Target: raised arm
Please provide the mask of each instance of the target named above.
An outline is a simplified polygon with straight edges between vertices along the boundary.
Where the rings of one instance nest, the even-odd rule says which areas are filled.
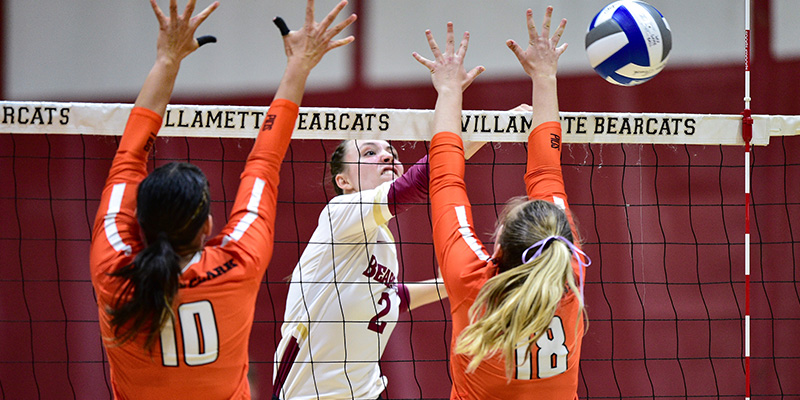
[[[334,36],[357,19],[354,14],[332,28],[328,28],[348,2],[340,1],[320,23],[314,21],[314,0],[307,0],[305,24],[297,31],[290,31],[280,17],[274,20],[282,33],[287,61],[286,68],[275,96],[264,119],[252,149],[248,156],[233,209],[228,224],[219,235],[240,241],[242,249],[257,255],[267,255],[267,261],[271,254],[280,170],[282,162],[291,139],[307,79],[311,71],[328,51],[352,42],[353,36],[333,41]],[[243,229],[248,227],[253,234],[245,233]],[[254,200],[258,200],[258,208],[254,207]],[[266,267],[266,263],[261,263],[261,267]]]
[[[189,0],[183,14],[179,15],[176,0],[170,0],[169,17],[166,16],[158,6],[155,0],[150,0],[151,5],[158,20],[159,26],[159,32],[157,42],[157,55],[155,63],[148,75],[136,99],[134,106],[148,109],[163,117],[167,105],[170,99],[181,61],[201,45],[194,35],[198,26],[219,6],[219,2],[214,2],[196,16],[192,17],[196,1]]]
[[[213,3],[196,16],[192,17],[196,1],[190,0],[182,14],[178,15],[177,0],[170,0],[170,17],[166,17],[154,0],[150,1],[159,24],[156,61],[148,74],[135,102],[134,107],[129,117],[106,183],[111,184],[121,180],[136,181],[143,179],[147,173],[145,164],[152,142],[159,131],[166,107],[170,99],[181,61],[200,46],[194,36],[195,30],[218,6],[218,2]]]
[[[333,28],[328,29],[339,13],[347,4],[346,0],[340,1],[319,24],[314,19],[314,0],[307,0],[305,22],[299,31],[290,31],[279,16],[274,21],[281,31],[287,58],[287,65],[269,111],[262,125],[253,148],[248,159],[248,167],[269,169],[276,176],[284,155],[289,143],[305,88],[306,81],[311,71],[328,51],[354,41],[353,35],[336,41],[332,38],[357,19],[354,13]],[[278,133],[272,136],[270,132]]]
[[[528,139],[528,156],[525,180],[529,198],[545,199],[566,208],[566,199],[560,163],[562,132],[559,122],[559,112],[556,81],[557,63],[559,58],[567,48],[567,44],[558,45],[567,22],[563,18],[551,37],[550,28],[553,7],[548,7],[545,13],[540,35],[533,21],[532,11],[528,9],[526,14],[529,42],[528,46],[524,51],[514,40],[508,40],[507,45],[517,57],[525,72],[531,77],[533,89],[532,100],[532,124],[534,128]]]
[[[424,203],[427,199],[429,184],[428,155],[424,156],[399,178],[392,183],[387,196],[387,201],[391,215],[396,215],[408,209],[415,204]]]
[[[430,31],[426,31],[426,36],[434,57],[433,61],[425,59],[416,52],[412,56],[431,72],[431,80],[438,94],[434,115],[434,131],[429,158],[430,172],[430,190],[433,238],[437,259],[453,310],[457,309],[469,295],[469,289],[465,289],[460,276],[480,276],[479,270],[486,265],[489,256],[475,234],[472,222],[471,209],[464,182],[464,145],[460,137],[461,129],[462,93],[484,69],[481,65],[467,72],[463,66],[470,35],[465,33],[457,51],[454,44],[453,23],[447,23],[447,42],[444,53],[440,50]]]
[[[126,265],[133,261],[133,250],[140,248],[142,241],[135,211],[137,207],[137,186],[147,175],[146,161],[154,139],[159,131],[164,113],[172,92],[181,61],[200,46],[194,37],[195,29],[219,6],[216,1],[193,18],[195,0],[189,1],[182,15],[177,12],[177,0],[170,0],[170,17],[166,17],[154,0],[150,0],[151,5],[159,24],[156,60],[145,80],[128,119],[104,187],[94,226],[90,262],[94,281],[99,287],[114,279],[107,274],[109,269]],[[109,302],[116,286],[109,286],[100,293]]]

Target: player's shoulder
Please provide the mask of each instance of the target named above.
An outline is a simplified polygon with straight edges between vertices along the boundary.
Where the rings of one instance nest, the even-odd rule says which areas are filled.
[[[385,182],[372,189],[363,190],[359,192],[338,195],[330,200],[328,204],[328,208],[334,208],[347,207],[367,203],[372,203],[374,199],[380,196],[386,196],[394,180],[393,181]]]

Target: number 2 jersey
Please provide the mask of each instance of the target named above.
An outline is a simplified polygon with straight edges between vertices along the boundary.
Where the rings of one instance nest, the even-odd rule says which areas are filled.
[[[328,203],[319,216],[318,225],[293,272],[287,299],[281,340],[275,354],[273,398],[284,400],[307,399],[376,399],[386,388],[386,378],[382,376],[378,362],[390,337],[405,301],[401,305],[402,285],[397,284],[398,260],[395,240],[387,225],[390,219],[410,203],[426,201],[428,180],[426,156],[399,178],[380,185],[374,189],[337,196]]]
[[[471,209],[464,183],[464,167],[463,144],[460,136],[450,132],[439,132],[432,139],[430,154],[430,192],[435,250],[450,301],[453,324],[451,352],[452,399],[472,399],[476,400],[499,399],[505,400],[524,399],[571,400],[577,398],[578,370],[584,325],[578,298],[570,290],[562,300],[548,330],[532,347],[529,353],[523,348],[517,350],[514,373],[510,382],[506,376],[503,354],[485,358],[472,373],[465,372],[471,358],[454,352],[456,340],[470,322],[468,313],[483,285],[499,271],[484,246],[475,234]],[[560,164],[561,128],[559,122],[546,122],[535,128],[528,138],[527,171],[524,178],[529,199],[543,199],[554,203],[568,211]],[[577,263],[573,261],[576,276],[583,276]],[[578,237],[573,226],[573,237]]]
[[[112,386],[115,398],[168,399],[249,399],[248,366],[248,347],[259,286],[272,255],[279,169],[290,141],[299,106],[287,100],[277,99],[270,106],[260,133],[246,162],[229,221],[181,271],[178,291],[173,309],[175,319],[166,324],[151,352],[143,348],[144,335],[119,346],[109,342],[114,336],[107,308],[113,304],[122,280],[108,275],[131,263],[143,246],[135,213],[137,187],[147,174],[147,156],[162,122],[158,114],[143,108],[133,108],[104,188],[94,226],[90,256],[91,276],[97,299],[101,332],[109,359]]]

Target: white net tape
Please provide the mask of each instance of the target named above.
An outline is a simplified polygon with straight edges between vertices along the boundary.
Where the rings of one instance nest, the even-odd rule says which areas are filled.
[[[702,114],[626,113],[589,113],[561,112],[561,118],[565,143],[595,143],[744,145],[741,135],[741,115]],[[417,141],[429,140],[432,135],[433,112],[428,110],[350,108],[301,108],[293,139],[383,139]],[[132,104],[41,102],[1,102],[0,133],[121,135]],[[160,136],[201,137],[254,138],[268,107],[170,105],[167,110]],[[463,137],[469,141],[524,142],[531,127],[529,113],[506,111],[475,111],[465,110],[462,117]],[[800,135],[800,116],[754,115],[752,145],[768,145],[770,136]]]

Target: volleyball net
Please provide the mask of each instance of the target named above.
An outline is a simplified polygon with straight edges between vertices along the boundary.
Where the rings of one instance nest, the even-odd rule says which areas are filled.
[[[592,264],[587,271],[585,291],[590,326],[583,343],[579,389],[580,398],[745,398],[745,349],[749,349],[751,397],[800,396],[800,379],[796,372],[800,354],[800,287],[798,281],[800,222],[800,116],[754,115],[750,180],[745,182],[741,115],[562,113],[563,141],[562,164],[568,197]],[[0,398],[110,398],[110,384],[97,321],[97,309],[89,277],[88,250],[100,193],[131,106],[126,104],[2,102],[0,128],[0,213],[4,221],[0,239]],[[407,166],[427,153],[433,112],[420,110],[303,108],[281,172],[274,254],[259,295],[250,347],[253,398],[267,398],[271,392],[273,354],[279,340],[289,276],[314,229],[321,209],[334,196],[326,163],[340,139],[389,139]],[[261,107],[187,106],[170,106],[150,160],[151,167],[170,161],[188,161],[200,166],[209,178],[213,212],[218,228],[227,220],[244,163],[267,108]],[[466,179],[477,232],[488,247],[497,215],[509,198],[524,194],[525,142],[531,126],[528,114],[506,111],[464,111],[462,125],[465,140],[488,141],[467,163]],[[449,398],[449,306],[445,300],[402,314],[380,364],[389,381],[387,398]],[[390,221],[401,263],[398,281],[410,283],[430,278],[436,274],[428,207],[416,206]],[[750,240],[745,242],[745,184],[750,186]],[[745,258],[751,259],[750,309],[746,311]],[[744,326],[747,314],[750,320],[749,336]]]

